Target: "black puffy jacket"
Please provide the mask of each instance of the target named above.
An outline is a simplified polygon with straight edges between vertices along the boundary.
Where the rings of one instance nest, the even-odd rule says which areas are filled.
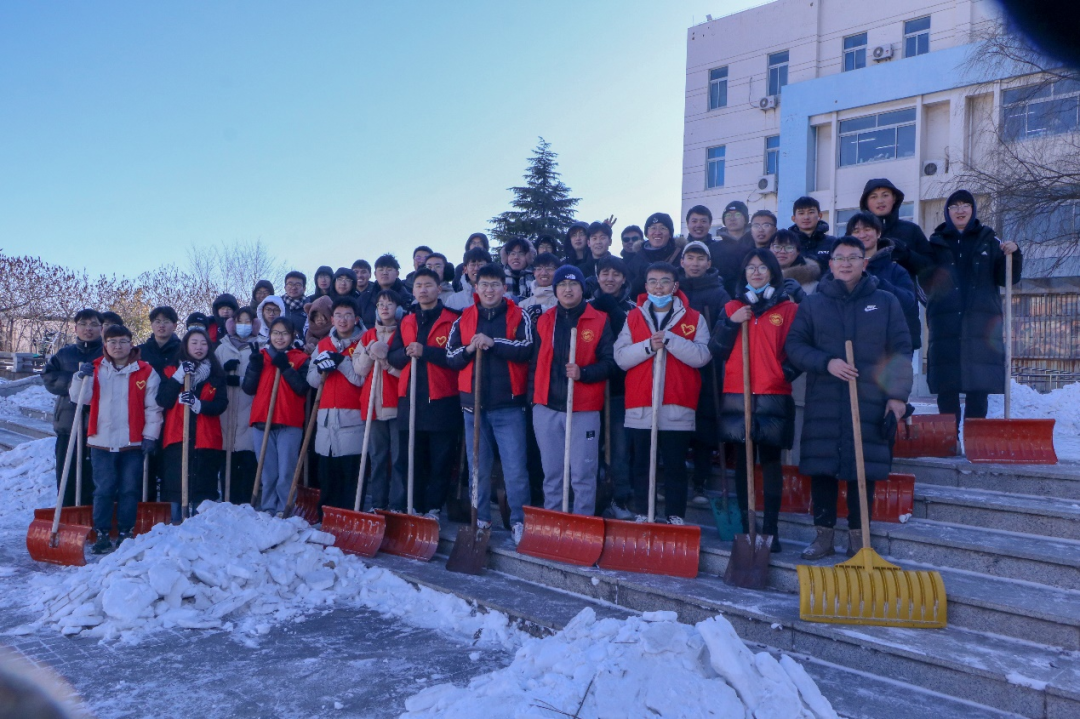
[[[590,301],[595,308],[607,314],[613,338],[618,338],[626,321],[628,313],[636,307],[635,303],[631,300],[629,286],[624,284],[622,293],[618,295],[607,294],[598,289],[594,291],[593,297]],[[626,372],[615,364],[609,376],[609,395],[613,397],[623,397],[625,393],[625,380]]]
[[[899,300],[909,328],[913,349],[921,349],[921,324],[916,287],[909,273],[895,261],[895,249],[891,240],[880,238],[877,252],[867,263],[866,272],[878,278],[879,288],[891,293]]]
[[[139,347],[141,360],[148,362],[163,378],[164,369],[169,366],[178,366],[181,347],[181,341],[177,335],[173,334],[164,345],[159,345],[153,335]]]
[[[904,193],[886,178],[870,179],[866,184],[860,200],[860,210],[869,212],[868,197],[876,189],[884,188],[890,190],[896,199],[890,214],[879,218],[885,227],[881,237],[893,240],[895,247],[893,260],[910,273],[912,278],[932,264],[932,254],[929,242],[919,224],[899,218],[899,211],[905,197]]]
[[[843,283],[833,278],[823,279],[815,292],[801,303],[784,346],[792,365],[808,374],[799,470],[804,474],[832,476],[842,480],[857,479],[848,383],[829,374],[827,367],[832,359],[846,359],[845,340],[853,341],[855,365],[859,373],[857,384],[866,474],[869,481],[887,479],[891,466],[891,443],[882,432],[887,400],[907,401],[913,382],[910,335],[900,303],[893,295],[878,288],[878,279],[865,274],[850,294]]]
[[[808,259],[813,259],[819,263],[823,273],[829,272],[829,257],[836,238],[828,233],[830,226],[824,221],[819,221],[813,233],[808,236],[800,230],[798,226],[794,224],[788,228],[798,235],[801,243],[801,253]]]
[[[691,308],[703,314],[711,331],[713,326],[723,314],[724,305],[732,298],[722,285],[720,274],[715,268],[710,268],[704,276],[697,278],[689,278],[680,270],[678,278],[679,288],[687,296]],[[714,375],[721,384],[723,380],[723,365],[715,361],[700,368],[702,382],[697,409],[698,416],[715,417],[716,411],[713,396],[715,384],[713,380]]]
[[[711,255],[712,267],[717,270],[720,276],[722,285],[729,296],[736,294],[736,284],[743,278],[739,277],[744,258],[755,246],[751,233],[747,231],[741,238],[733,238],[721,230],[716,239],[706,243]]]
[[[507,323],[508,301],[504,300],[497,306],[489,309],[476,304],[477,318],[476,332],[484,334],[494,340],[494,346],[485,353],[482,370],[481,404],[484,411],[526,406],[527,388],[520,394],[514,395],[508,362],[528,363],[532,357],[534,337],[531,317],[527,310],[514,306],[512,311],[521,313],[514,338],[507,338]],[[447,365],[458,372],[465,370],[472,372],[474,355],[468,353],[462,345],[459,318],[453,324],[447,344]],[[461,392],[461,408],[471,412],[473,408],[474,392]]]
[[[74,422],[75,404],[69,399],[69,389],[73,375],[84,362],[92,362],[103,355],[103,344],[101,339],[91,342],[77,341],[62,348],[48,360],[42,374],[43,384],[47,391],[57,396],[54,406],[53,417],[53,429],[58,434],[70,434]],[[91,398],[86,397],[86,405]]]

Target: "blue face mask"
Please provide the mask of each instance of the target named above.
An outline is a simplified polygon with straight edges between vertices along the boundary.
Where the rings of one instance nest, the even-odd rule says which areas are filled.
[[[762,294],[769,285],[767,283],[760,288],[755,288],[748,284],[747,283],[746,289],[753,292],[758,295]]]
[[[648,296],[650,303],[657,308],[663,308],[668,306],[671,302],[673,298],[673,295],[666,295],[660,296],[649,293]]]
[[[252,324],[237,324],[235,327],[237,336],[240,338],[246,338],[251,335],[252,329]]]

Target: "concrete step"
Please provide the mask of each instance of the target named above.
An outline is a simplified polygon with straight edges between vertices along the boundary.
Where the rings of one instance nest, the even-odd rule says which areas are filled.
[[[637,612],[610,603],[523,580],[502,572],[490,571],[478,577],[447,572],[444,568],[445,555],[437,555],[432,562],[424,563],[388,555],[380,555],[367,562],[388,569],[413,584],[457,595],[477,607],[479,611],[490,609],[504,612],[522,629],[538,636],[560,629],[583,608],[590,607],[601,617],[624,617]],[[934,717],[938,719],[1015,719],[1023,715],[1001,711],[892,679],[857,670],[800,653],[786,651],[802,664],[840,715],[852,719],[910,719],[914,717]],[[746,642],[752,651],[780,652],[776,647],[758,642]]]
[[[1074,501],[1036,496],[923,483],[915,485],[914,517],[929,520],[1066,539],[1080,540],[1080,498]]]
[[[8,451],[22,444],[33,441],[37,438],[31,436],[0,427],[0,451]]]
[[[53,414],[52,411],[38,409],[22,406],[19,409],[22,414],[27,417],[47,422],[51,425],[52,418]]]
[[[47,422],[27,416],[14,417],[0,418],[0,428],[30,437],[34,439],[38,439],[55,436],[51,423]]]
[[[919,630],[884,627],[862,627],[802,622],[798,617],[798,601],[792,595],[774,591],[759,592],[728,587],[717,577],[704,574],[693,580],[574,567],[517,554],[506,532],[495,532],[489,552],[489,567],[513,576],[638,611],[677,610],[682,621],[694,622],[722,612],[744,640],[803,654],[843,667],[914,685],[958,699],[1033,718],[1080,716],[1080,657],[1061,649],[951,626],[942,630]],[[450,551],[457,528],[444,522],[440,550]]]
[[[1035,496],[1068,499],[1080,499],[1080,462],[1064,460],[1055,465],[1030,465],[974,464],[963,458],[897,458],[893,460],[892,472],[915,474],[918,483],[932,484]]]

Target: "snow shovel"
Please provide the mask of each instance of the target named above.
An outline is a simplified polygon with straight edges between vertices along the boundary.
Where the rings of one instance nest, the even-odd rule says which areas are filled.
[[[362,443],[358,483],[353,510],[342,509],[326,505],[322,508],[323,519],[321,529],[335,536],[335,546],[345,553],[368,557],[374,557],[381,546],[386,528],[386,521],[381,515],[361,511],[364,495],[364,477],[367,463],[371,424],[375,418],[374,402],[378,389],[378,378],[382,373],[373,372],[373,385],[369,394],[368,408]]]
[[[573,405],[575,380],[568,378],[567,386],[562,485],[562,512],[529,506],[524,507],[525,519],[523,537],[516,551],[526,555],[583,566],[592,566],[598,561],[604,545],[604,520],[600,517],[573,514],[569,513],[570,475]],[[577,328],[571,328],[570,338],[569,363],[576,363]]]
[[[415,515],[413,511],[416,398],[417,358],[413,356],[410,363],[409,398],[409,429],[407,485],[407,503],[406,514],[378,509],[377,513],[383,516],[386,522],[386,529],[381,548],[382,552],[428,562],[434,555],[438,547],[439,537],[439,522],[431,518]]]
[[[310,442],[317,419],[318,410],[325,384],[325,376],[320,374],[320,382],[317,390],[312,409],[308,417],[300,450],[299,459],[294,474],[285,508],[278,515],[279,519],[291,517],[294,513],[304,519],[310,524],[315,523],[309,517],[308,508],[302,507],[298,501],[297,493],[301,476],[305,471],[307,463]],[[316,505],[315,519],[317,520],[317,503]]]
[[[256,507],[261,487],[261,479],[272,423],[281,377],[281,368],[275,368],[275,375],[271,393],[257,465],[251,501],[251,506]]]
[[[295,500],[292,510],[296,515],[313,525],[319,521],[319,506],[321,493],[319,489],[310,486],[310,478],[311,463],[310,452],[304,451],[302,464],[303,470],[302,484],[297,486]],[[320,398],[321,385],[312,402],[309,393],[307,411],[312,413],[308,416],[308,422],[312,421],[311,417],[317,416]]]
[[[751,385],[749,342],[749,321],[742,323],[742,362],[746,467],[748,490],[747,496],[748,534],[739,534],[735,536],[729,561],[723,578],[728,585],[750,589],[764,589],[768,581],[772,537],[757,533],[754,482],[754,447],[752,437],[752,407],[753,397]]]
[[[182,411],[183,430],[181,474],[181,522],[186,521],[189,517],[189,500],[190,428],[189,424],[190,412],[189,406],[185,404]],[[184,382],[184,392],[190,391],[190,375],[185,373]]]
[[[800,588],[800,618],[806,621],[915,628],[945,628],[947,616],[947,599],[941,574],[935,571],[907,571],[882,559],[869,545],[870,529],[860,415],[857,392],[857,379],[848,379],[860,508],[860,525],[865,546],[851,559],[831,567],[797,565]],[[846,343],[847,363],[854,366],[853,344],[849,339]]]
[[[149,502],[149,454],[143,454],[143,461],[142,501],[138,504],[136,522],[132,530],[132,536],[149,532],[155,524],[166,524],[171,522],[171,504],[167,502]]]
[[[227,503],[232,503],[231,488],[232,458],[233,448],[236,436],[235,395],[234,398],[230,398],[225,415],[225,420],[227,423],[225,434],[225,469],[223,495],[223,501]],[[232,376],[231,370],[227,375]],[[228,387],[226,391],[228,396]]]
[[[737,503],[729,503],[729,488],[726,467],[721,471],[721,497],[710,497],[710,505],[719,536],[721,541],[733,541],[741,528],[741,513]],[[709,363],[713,386],[712,399],[716,420],[719,424],[720,418],[719,382],[716,368],[716,359]],[[706,307],[704,311],[708,327],[712,330],[711,311]]]
[[[85,566],[85,543],[92,531],[92,519],[85,524],[71,522],[77,517],[63,517],[66,521],[62,522],[63,501],[70,473],[73,456],[79,438],[86,383],[84,379],[77,402],[71,434],[75,439],[75,445],[70,440],[67,447],[55,508],[50,519],[47,510],[36,510],[34,519],[28,529],[26,543],[29,554],[36,561],[69,566]],[[79,508],[78,514],[85,514],[85,509]]]
[[[490,527],[480,528],[478,518],[479,490],[479,451],[481,424],[480,414],[481,404],[481,362],[484,350],[479,348],[475,352],[473,388],[474,406],[473,421],[474,425],[471,500],[471,524],[459,527],[458,534],[446,565],[448,571],[477,575],[482,573],[487,561],[487,550],[490,539]]]
[[[1057,464],[1057,459],[1053,439],[1054,419],[1011,419],[1012,309],[1012,255],[1006,255],[1005,270],[1005,372],[1004,419],[965,419],[964,424],[964,451],[969,462],[976,463]]]
[[[655,523],[656,478],[658,425],[660,409],[663,403],[665,348],[657,349],[653,363],[652,412],[650,451],[648,511],[647,522],[605,519],[605,537],[603,550],[598,563],[601,568],[607,569],[695,578],[698,572],[700,545],[700,527],[695,525],[672,525]]]
[[[951,414],[911,415],[901,422],[897,432],[893,452],[894,457],[916,458],[921,457],[956,457],[958,443],[956,417]]]

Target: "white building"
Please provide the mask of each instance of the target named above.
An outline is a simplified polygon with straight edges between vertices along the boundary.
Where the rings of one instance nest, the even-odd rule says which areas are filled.
[[[928,236],[942,220],[946,184],[958,160],[968,162],[980,152],[980,136],[990,118],[999,116],[1002,100],[1021,79],[995,76],[990,68],[971,68],[968,61],[979,33],[999,16],[999,8],[989,0],[893,0],[884,4],[857,0],[781,0],[692,27],[687,34],[682,213],[699,203],[713,210],[715,226],[721,226],[720,212],[729,200],[744,200],[753,209],[775,210],[782,226],[789,224],[793,200],[807,193],[820,201],[824,217],[837,233],[858,205],[864,184],[870,178],[887,177],[907,194],[900,216],[918,221]]]

